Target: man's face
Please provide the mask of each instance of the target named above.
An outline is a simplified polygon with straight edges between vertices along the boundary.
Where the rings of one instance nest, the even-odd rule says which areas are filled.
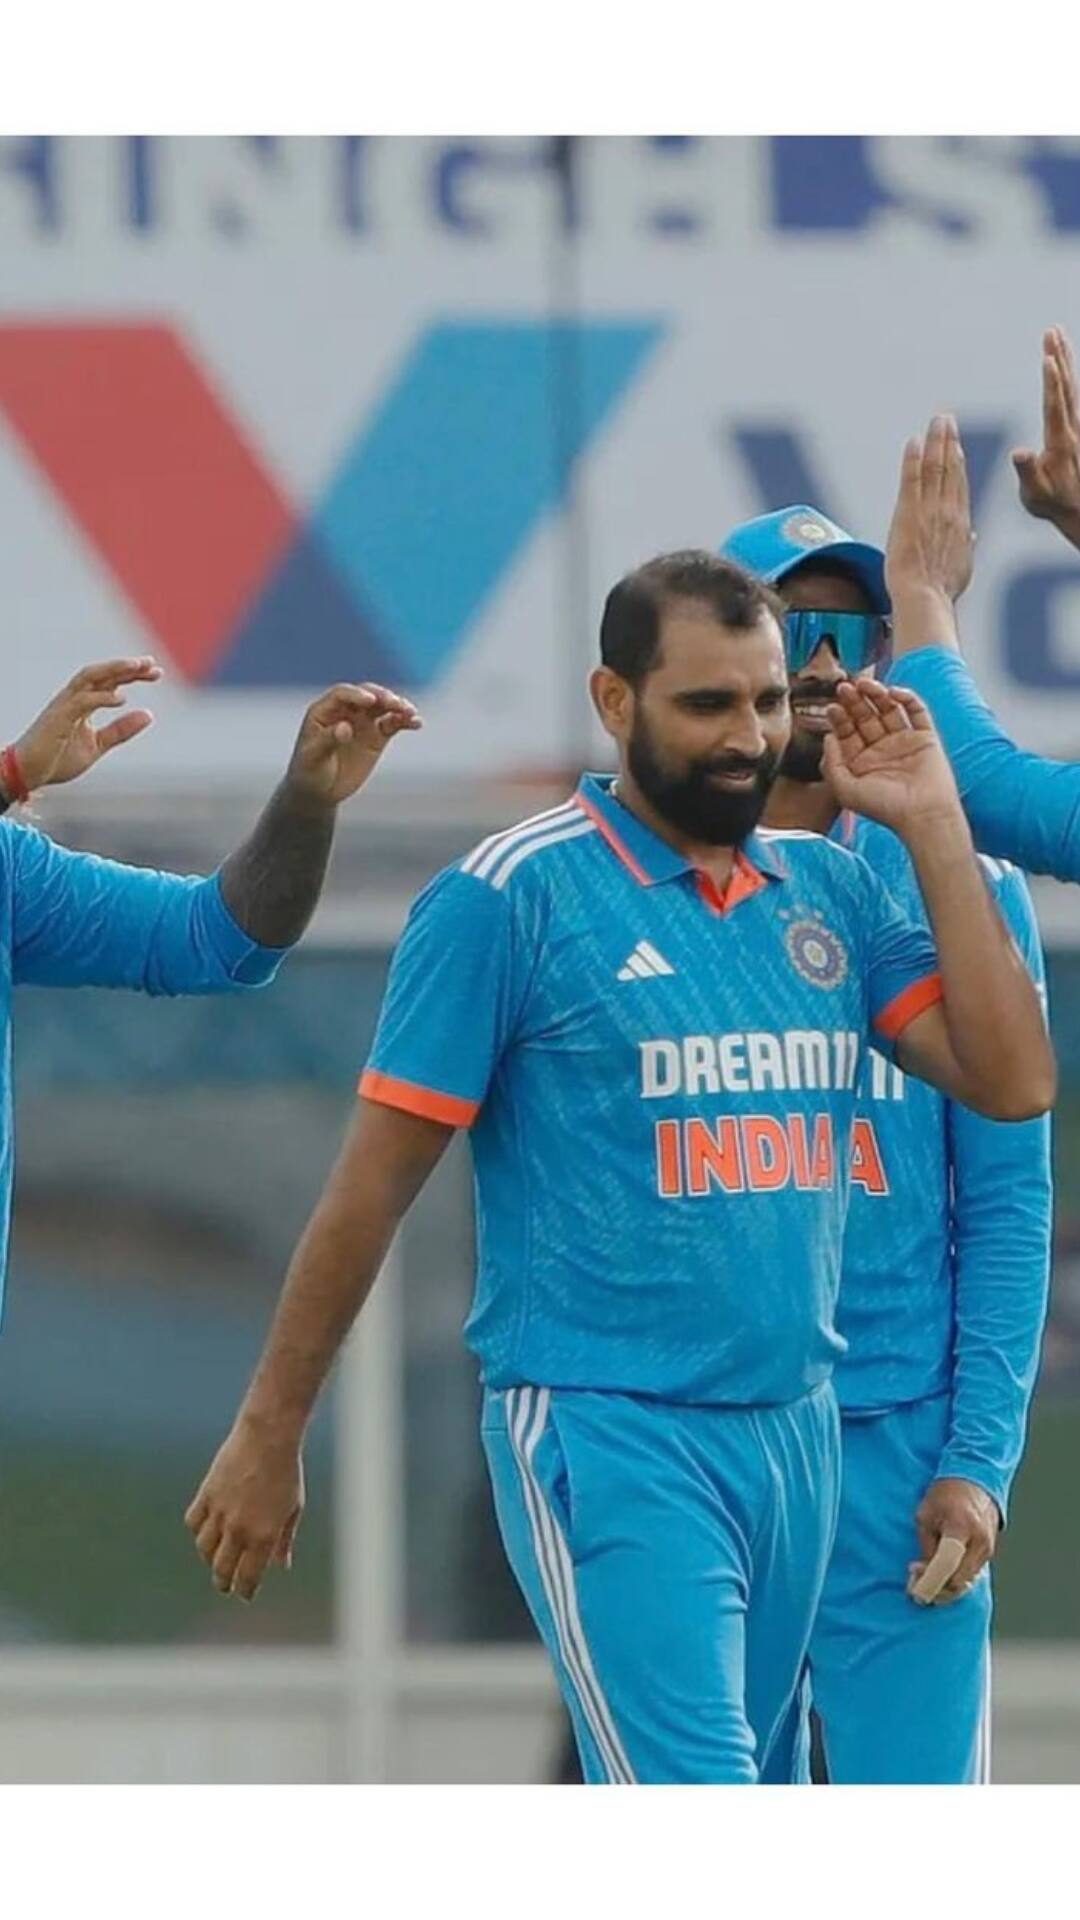
[[[679,832],[701,842],[734,847],[759,821],[788,742],[790,722],[782,639],[776,620],[768,613],[753,631],[733,631],[720,624],[707,606],[687,600],[664,612],[658,662],[630,696],[623,727],[616,728],[630,773],[655,809]]]
[[[835,697],[835,688],[846,676],[831,646],[824,640],[803,669],[790,678],[792,726],[791,738],[780,769],[784,776],[807,784],[822,780],[823,743],[829,728],[825,708]],[[872,603],[862,586],[852,576],[816,568],[811,571],[796,570],[777,586],[789,609],[843,613],[872,613]]]

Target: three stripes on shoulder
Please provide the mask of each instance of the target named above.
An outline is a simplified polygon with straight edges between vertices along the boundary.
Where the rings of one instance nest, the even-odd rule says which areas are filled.
[[[597,832],[595,824],[575,801],[571,800],[484,840],[462,861],[460,870],[486,881],[497,890],[502,890],[516,869],[534,854],[565,841],[576,839]]]

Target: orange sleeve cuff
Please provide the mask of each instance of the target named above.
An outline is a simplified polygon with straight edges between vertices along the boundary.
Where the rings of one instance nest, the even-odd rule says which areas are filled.
[[[944,993],[940,974],[936,972],[913,982],[883,1008],[874,1021],[875,1028],[888,1040],[895,1041],[907,1026],[919,1015],[933,1005],[942,1001]]]
[[[395,1107],[418,1117],[455,1127],[469,1127],[479,1111],[480,1103],[439,1092],[369,1069],[361,1075],[358,1090],[360,1095],[374,1102]]]

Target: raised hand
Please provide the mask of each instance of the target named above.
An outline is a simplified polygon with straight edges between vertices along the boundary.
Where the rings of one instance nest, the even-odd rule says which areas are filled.
[[[908,440],[904,450],[899,489],[886,547],[886,578],[893,610],[893,652],[896,657],[926,645],[957,647],[954,604],[970,582],[975,557],[966,462],[956,420],[948,414],[933,418],[925,438]]]
[[[1042,371],[1043,401],[1043,449],[1015,449],[1011,457],[1018,476],[1021,502],[1028,514],[1051,521],[1074,545],[1080,547],[1080,390],[1072,348],[1062,328],[1056,327],[1044,333]]]
[[[422,723],[414,704],[401,696],[375,684],[340,684],[323,695],[307,710],[287,773],[287,787],[298,796],[329,806],[336,806],[357,792],[370,776],[388,742],[399,732],[418,730]]]
[[[959,797],[948,761],[924,703],[910,690],[884,686],[867,678],[843,683],[837,688],[837,702],[827,710],[833,731],[824,741],[824,773],[840,806],[863,814],[905,835],[929,822],[962,819]]]
[[[124,707],[126,700],[123,687],[138,683],[153,683],[161,678],[161,669],[150,656],[100,662],[82,669],[48,704],[14,744],[17,771],[27,792],[78,779],[113,749],[136,738],[152,724],[152,713],[136,708],[97,728],[93,716],[103,709]]]

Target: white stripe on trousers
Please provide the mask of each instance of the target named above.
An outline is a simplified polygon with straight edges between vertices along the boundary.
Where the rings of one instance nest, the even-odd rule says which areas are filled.
[[[986,1651],[983,1705],[979,1736],[978,1784],[991,1785],[992,1706],[991,1652],[988,1644]]]
[[[582,1626],[577,1602],[572,1561],[564,1538],[547,1501],[532,1460],[545,1424],[550,1401],[550,1390],[525,1387],[505,1391],[507,1426],[521,1481],[541,1581],[554,1621],[560,1655],[610,1780],[618,1784],[634,1784],[634,1775],[595,1673]]]

